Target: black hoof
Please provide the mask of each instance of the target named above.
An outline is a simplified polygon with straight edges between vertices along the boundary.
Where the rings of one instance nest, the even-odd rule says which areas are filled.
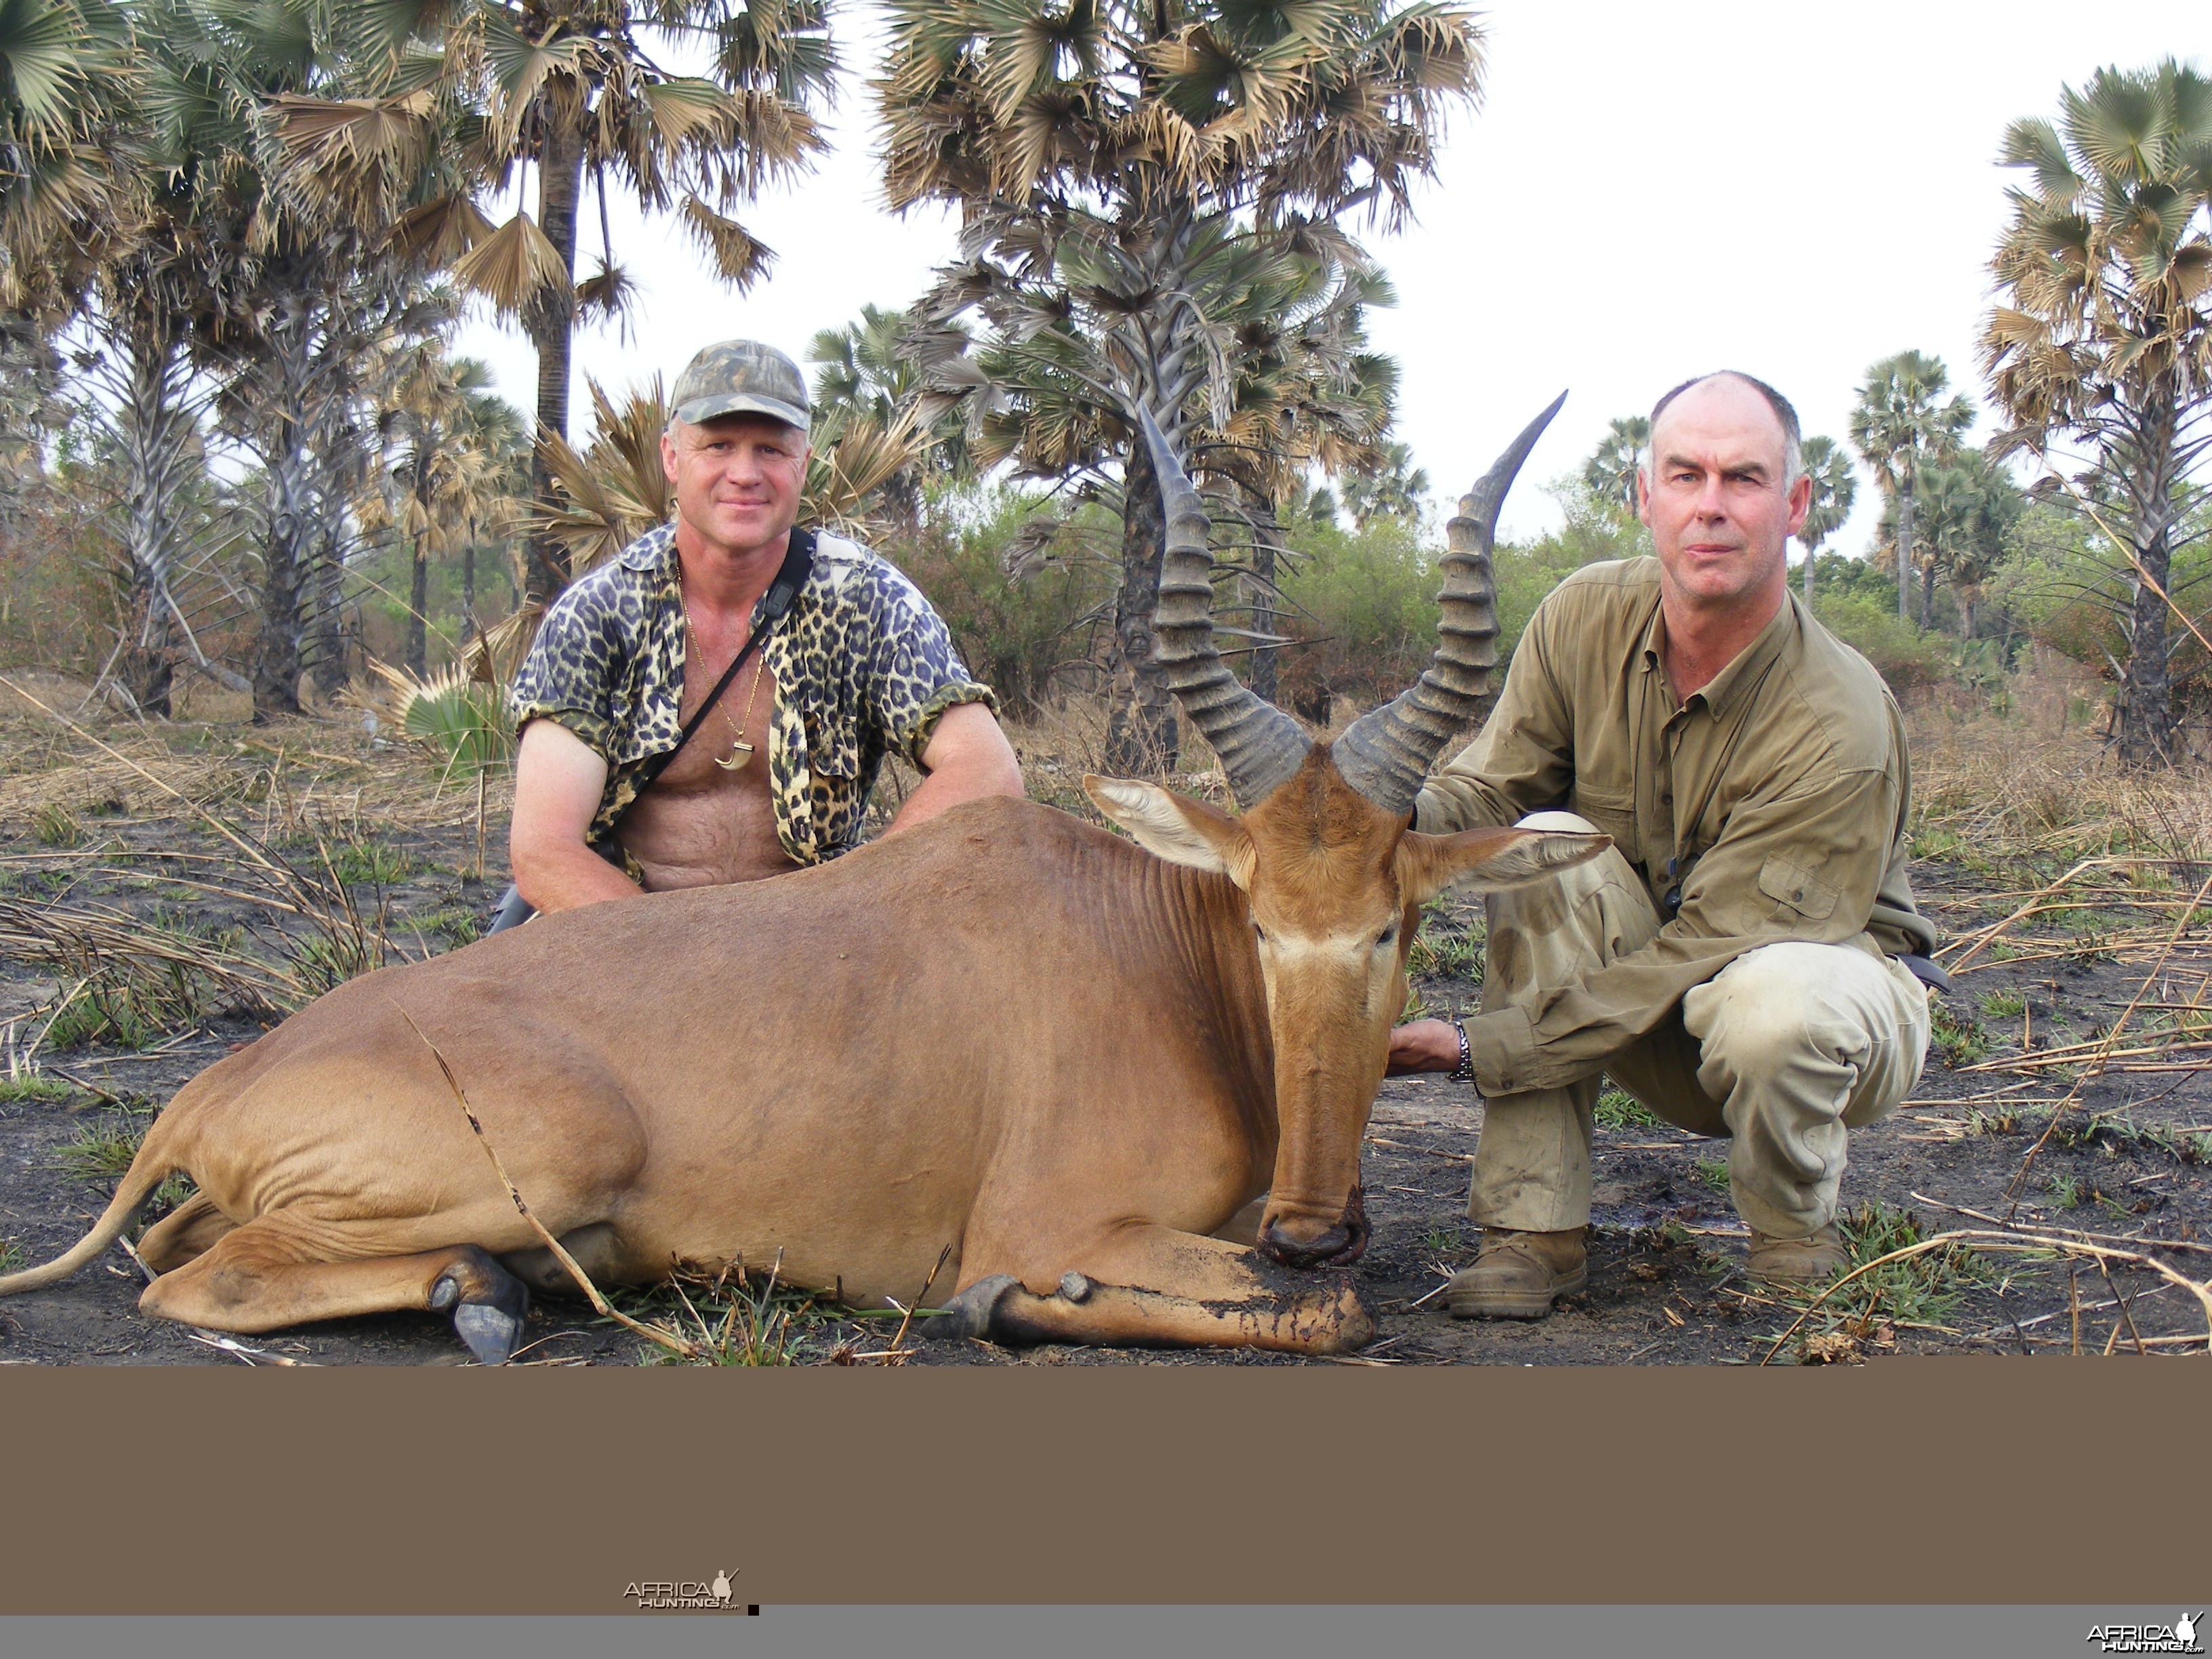
[[[957,1340],[988,1337],[994,1311],[1003,1297],[1020,1283],[1011,1274],[996,1274],[980,1280],[946,1301],[938,1316],[921,1323],[921,1333],[934,1340]]]
[[[525,1285],[485,1253],[471,1251],[472,1259],[451,1269],[433,1286],[429,1300],[434,1310],[452,1308],[453,1328],[477,1361],[487,1365],[505,1364],[520,1344],[528,1304],[528,1293]]]

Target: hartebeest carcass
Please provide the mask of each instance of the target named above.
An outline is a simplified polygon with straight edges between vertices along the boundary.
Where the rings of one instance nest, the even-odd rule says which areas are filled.
[[[441,1059],[534,1214],[599,1281],[653,1281],[678,1263],[781,1262],[784,1279],[878,1308],[935,1283],[939,1329],[1017,1341],[1241,1345],[1320,1353],[1362,1345],[1374,1327],[1346,1266],[1365,1247],[1358,1158],[1421,903],[1451,881],[1513,885],[1595,854],[1603,836],[1497,830],[1431,837],[1406,829],[1420,776],[1454,727],[1474,714],[1494,661],[1488,560],[1498,504],[1550,410],[1480,484],[1451,527],[1438,652],[1415,688],[1323,746],[1235,681],[1212,647],[1205,517],[1165,439],[1148,430],[1170,518],[1158,626],[1171,686],[1222,758],[1242,818],[1145,783],[1086,777],[1090,796],[1137,844],[1031,802],[981,800],[825,866],[765,881],[595,905],[342,986],[184,1088],[158,1120],[94,1231],[56,1262],[0,1280],[0,1295],[54,1282],[106,1249],[163,1177],[183,1170],[199,1191],[144,1236],[145,1312],[236,1333],[395,1309],[446,1310],[479,1358],[503,1361],[519,1342],[526,1291],[567,1282],[485,1158]],[[1256,1249],[1216,1235],[1264,1193]]]

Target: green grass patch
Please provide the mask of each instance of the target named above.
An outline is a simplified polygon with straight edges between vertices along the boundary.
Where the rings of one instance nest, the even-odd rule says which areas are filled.
[[[1952,1070],[1974,1064],[1986,1057],[1988,1047],[1986,1034],[1977,1021],[1959,1016],[1941,1003],[1930,1003],[1931,1042]]]
[[[1954,1243],[1881,1267],[1853,1281],[1842,1295],[1824,1306],[1824,1310],[1844,1302],[1842,1311],[1868,1316],[1878,1311],[1891,1318],[1934,1323],[1948,1316],[1968,1291],[1991,1282],[1993,1275],[1987,1261],[1968,1247]],[[1894,1252],[1923,1243],[1932,1234],[1916,1212],[1892,1208],[1877,1200],[1840,1213],[1837,1221],[1854,1269]]]
[[[691,1359],[649,1341],[640,1349],[639,1364],[759,1367],[817,1363],[838,1358],[825,1348],[824,1328],[837,1318],[815,1294],[778,1282],[773,1274],[755,1275],[734,1269],[716,1274],[685,1273],[662,1285],[624,1297],[617,1293],[614,1304],[640,1321],[660,1322],[700,1347],[700,1357]]]
[[[40,1074],[34,1074],[0,1079],[0,1103],[58,1103],[68,1101],[82,1091],[62,1079]]]
[[[110,1178],[120,1176],[129,1168],[143,1141],[145,1132],[143,1125],[96,1122],[82,1127],[75,1139],[57,1149],[52,1166],[86,1179]]]
[[[482,933],[482,925],[477,914],[464,907],[454,906],[442,908],[422,918],[413,924],[426,933],[444,941],[449,948],[458,948],[475,941]]]
[[[51,801],[40,805],[32,813],[31,823],[34,839],[40,845],[58,848],[80,845],[84,838],[83,825],[76,814],[62,803]]]
[[[1637,1128],[1661,1128],[1671,1127],[1661,1117],[1632,1096],[1621,1090],[1608,1089],[1601,1092],[1595,1104],[1593,1116],[1599,1126],[1617,1130]]]
[[[12,1237],[0,1238],[0,1277],[20,1271],[28,1264],[17,1240]]]
[[[1994,1019],[2019,1019],[2026,1013],[2027,1004],[2025,998],[2018,993],[2008,991],[1990,993],[1982,1000],[1982,1011],[1985,1017]]]
[[[47,1029],[45,1041],[52,1049],[65,1050],[95,1045],[109,1045],[135,1051],[149,1047],[162,1033],[161,1021],[144,1005],[147,1000],[129,986],[88,987],[58,1012]]]
[[[398,884],[415,872],[416,865],[404,850],[384,842],[369,840],[349,840],[326,851],[332,875],[348,886],[367,884],[386,886]]]
[[[1725,1194],[1729,1191],[1729,1165],[1724,1158],[1699,1158],[1693,1161],[1692,1170],[1699,1181],[1716,1192]]]

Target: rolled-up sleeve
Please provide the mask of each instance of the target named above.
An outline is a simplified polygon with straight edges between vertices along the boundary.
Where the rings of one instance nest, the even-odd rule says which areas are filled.
[[[919,768],[938,719],[949,708],[963,702],[980,702],[995,710],[998,703],[991,687],[972,678],[957,654],[944,620],[911,582],[888,565],[881,566],[872,599],[873,644],[868,654],[864,692],[867,716],[888,744]]]
[[[1550,990],[1529,1008],[1507,1006],[1465,1022],[1478,1089],[1487,1095],[1565,1086],[1601,1070],[1609,1054],[1656,1027],[1691,990],[1748,950],[1784,939],[1844,945],[1863,933],[1889,860],[1899,791],[1892,775],[1870,769],[1832,775],[1818,785],[1735,806],[1717,842],[1695,862],[1683,886],[1681,907],[1652,942],[1574,982]]]
[[[607,625],[607,614],[583,605],[578,590],[573,588],[547,612],[511,688],[507,709],[513,729],[518,732],[532,719],[549,718],[574,733],[605,759],[612,760],[616,669],[624,647],[619,635]]]

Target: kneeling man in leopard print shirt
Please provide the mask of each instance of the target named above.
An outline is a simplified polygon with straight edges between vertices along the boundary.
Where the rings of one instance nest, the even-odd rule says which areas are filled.
[[[825,533],[817,536],[810,573],[791,605],[681,750],[641,794],[639,771],[667,751],[746,641],[788,549],[809,456],[807,389],[791,358],[760,343],[732,340],[702,350],[678,381],[661,456],[677,498],[677,515],[570,586],[551,605],[517,680],[508,710],[521,736],[509,847],[515,883],[528,903],[545,912],[658,890],[753,879],[831,859],[857,845],[869,793],[887,750],[896,746],[926,774],[889,827],[895,833],[972,797],[1024,793],[1018,763],[994,716],[991,689],[969,677],[940,617],[903,574],[864,546]],[[622,865],[597,854],[619,818]]]

